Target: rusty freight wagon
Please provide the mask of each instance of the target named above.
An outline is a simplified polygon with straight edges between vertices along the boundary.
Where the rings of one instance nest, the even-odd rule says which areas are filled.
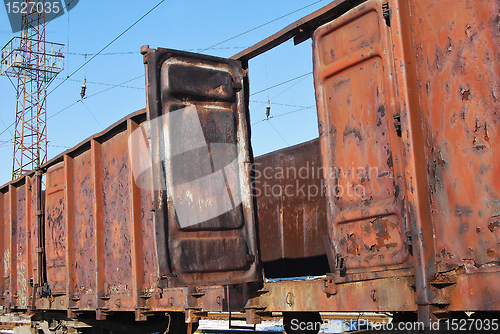
[[[274,35],[228,59],[167,49],[142,47],[146,69],[147,106],[52,159],[38,169],[0,188],[1,270],[0,303],[3,313],[24,312],[32,315],[33,325],[48,331],[67,330],[89,331],[93,327],[129,332],[193,331],[199,319],[211,312],[244,312],[248,324],[258,324],[264,316],[283,314],[287,330],[293,319],[318,320],[318,312],[392,312],[395,321],[416,318],[428,327],[437,319],[456,319],[475,311],[471,318],[488,319],[492,330],[500,308],[500,163],[496,162],[500,115],[500,5],[498,1],[395,0],[341,1],[336,1],[290,25]],[[254,158],[250,144],[248,61],[293,37],[295,44],[311,39],[319,134],[318,139]],[[270,186],[313,185],[322,189],[325,196],[266,196],[257,179],[266,170],[307,168],[309,163],[320,167],[314,177],[278,177],[268,180]],[[286,281],[279,278],[310,276]],[[46,188],[42,190],[42,177],[46,177]]]

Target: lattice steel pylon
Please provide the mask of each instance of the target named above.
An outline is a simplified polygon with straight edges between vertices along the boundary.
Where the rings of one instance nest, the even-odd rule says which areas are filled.
[[[52,81],[64,68],[64,45],[45,41],[45,13],[42,5],[42,10],[38,12],[38,6],[35,6],[30,13],[22,14],[21,36],[12,38],[1,50],[0,74],[17,80],[16,91],[16,111],[12,176],[13,180],[47,161],[47,151],[46,102],[47,88]]]

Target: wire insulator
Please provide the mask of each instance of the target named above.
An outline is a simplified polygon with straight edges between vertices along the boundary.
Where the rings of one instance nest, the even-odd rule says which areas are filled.
[[[81,88],[81,94],[80,92],[81,98],[82,100],[85,96],[86,92],[86,79],[84,79],[84,82]]]

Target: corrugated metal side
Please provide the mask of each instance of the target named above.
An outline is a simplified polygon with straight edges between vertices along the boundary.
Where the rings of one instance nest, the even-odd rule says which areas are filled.
[[[66,305],[71,311],[96,310],[101,318],[113,310],[135,311],[139,312],[145,307],[153,289],[157,288],[157,263],[153,221],[151,206],[152,195],[150,191],[139,189],[135,183],[131,168],[131,161],[128,143],[129,136],[145,119],[144,113],[123,120],[104,132],[91,137],[76,148],[60,157],[61,162],[51,165],[47,171],[46,208],[46,235],[47,281],[53,295],[66,295]],[[50,308],[55,306],[40,302],[38,308]]]
[[[409,266],[408,260],[409,250],[407,240],[408,229],[406,219],[401,139],[401,130],[397,122],[399,115],[396,102],[393,49],[390,25],[387,21],[386,3],[372,0],[355,8],[341,17],[317,29],[314,34],[313,55],[323,169],[329,204],[328,214],[330,238],[339,269],[345,268],[348,273],[385,270]]]
[[[322,275],[329,272],[328,262],[323,237],[327,235],[326,204],[320,154],[319,138],[308,142],[266,154],[255,158],[254,186],[256,190],[259,228],[259,244],[266,278]]]
[[[33,285],[36,281],[36,270],[34,264],[36,260],[36,233],[35,195],[32,189],[33,185],[31,176],[25,176],[1,188],[0,193],[0,223],[2,234],[0,242],[1,252],[0,269],[2,273],[1,299],[3,305],[6,309],[19,308],[23,309],[32,307]]]

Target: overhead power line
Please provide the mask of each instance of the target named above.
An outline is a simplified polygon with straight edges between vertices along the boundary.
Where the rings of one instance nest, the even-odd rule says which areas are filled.
[[[270,119],[266,119],[268,123],[281,138],[286,144],[287,146],[291,146],[290,145],[284,138],[280,133],[272,124],[269,120]]]
[[[276,105],[288,107],[302,108],[306,108],[305,106],[299,105],[288,104],[275,102],[269,102],[273,105]],[[255,100],[251,100],[248,102],[259,103],[267,103],[267,102]],[[251,109],[254,110],[255,110],[255,108]]]
[[[122,36],[133,27],[149,14],[165,1],[166,0],[162,0],[159,2],[152,8],[121,33],[94,55],[87,61],[82,64],[78,69],[73,72],[58,85],[47,94],[47,96],[51,94],[53,92],[63,84],[71,77],[75,74],[96,57],[103,51],[107,48]]]
[[[303,107],[299,109],[272,116],[271,116],[268,118],[263,119],[252,124],[250,125],[252,126],[256,125],[270,119],[272,119],[287,115],[300,111],[308,109],[312,109],[316,107],[316,106],[312,105],[314,106],[304,107]]]
[[[100,94],[102,93],[121,86],[124,84],[140,78],[144,76],[145,75],[141,75],[110,87],[98,92],[85,97],[84,99],[80,99],[71,104],[57,112],[47,118],[48,119],[49,119],[59,114],[80,102],[80,101],[85,100]]]
[[[86,83],[90,84],[94,84],[108,86],[124,88],[141,90],[145,90],[145,88],[143,87],[137,87],[131,86],[119,85],[108,83],[96,82],[90,81],[86,81]],[[79,82],[81,82],[81,80],[72,79],[68,79],[68,81]],[[55,78],[58,79],[63,80],[63,78]],[[140,75],[143,76],[145,75]]]
[[[131,54],[140,55],[140,51],[127,51],[125,52],[114,52],[102,53],[98,54],[98,55],[102,56],[115,55],[124,55]],[[231,47],[225,47],[209,48],[212,50],[219,50],[240,49],[245,49],[249,46],[235,46]],[[70,55],[75,55],[82,56],[89,55],[87,56],[97,55],[97,54],[91,53],[74,53],[68,52],[65,54]],[[181,49],[184,51],[194,52],[198,52],[206,49],[199,48],[197,49]]]
[[[217,46],[227,42],[255,30],[286,17],[304,9],[323,1],[324,0],[320,0],[300,8],[296,10],[284,15],[272,20],[253,28],[225,40],[209,47],[201,50],[200,52],[206,51]]]
[[[112,86],[108,88],[86,97],[84,98],[86,99],[105,92],[118,87],[130,88],[122,85],[145,76],[144,74],[138,76],[123,82],[119,84],[114,85],[110,84]],[[287,83],[304,77],[313,73],[310,72],[294,78],[293,78],[277,84],[255,93],[250,94],[250,96],[261,93],[262,92],[282,85]],[[69,105],[61,110],[50,116],[46,118],[49,119],[57,115],[73,106],[77,104],[81,100],[78,100],[73,103]],[[1,132],[0,136],[11,128],[14,124],[13,122]],[[282,105],[286,106],[299,107],[303,106],[299,106],[282,104]],[[304,107],[296,111],[302,110],[310,107]],[[281,105],[278,103],[272,103],[274,104]],[[261,102],[259,101],[251,101],[254,102]],[[273,116],[278,117],[279,115]],[[251,125],[258,124],[256,123]]]
[[[290,79],[272,86],[259,91],[251,94],[249,95],[252,96],[261,93],[274,88],[282,85],[287,83],[304,77],[312,74],[314,72],[311,72],[304,74],[300,76]]]

